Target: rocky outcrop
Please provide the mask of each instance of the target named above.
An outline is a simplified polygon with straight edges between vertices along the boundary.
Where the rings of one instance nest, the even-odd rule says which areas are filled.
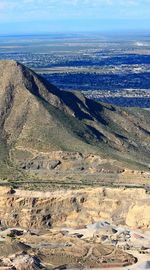
[[[0,270],[37,270],[42,268],[40,262],[40,260],[34,256],[31,256],[27,254],[19,253],[21,254],[16,254],[12,256],[7,258],[3,258],[0,263]]]
[[[32,159],[26,158],[23,162],[19,163],[19,167],[20,167],[26,172],[30,171],[35,172],[39,171],[46,172],[48,171],[50,173],[52,170],[52,174],[57,169],[58,172],[75,172],[83,171],[87,173],[100,173],[110,174],[108,173],[118,174],[122,173],[125,171],[121,167],[114,164],[114,160],[110,159],[103,158],[97,155],[92,154],[86,155],[82,154],[79,152],[71,152],[55,151],[50,154],[48,153],[42,154],[44,153],[40,154],[35,153],[35,155]]]
[[[1,204],[0,215],[1,224],[11,227],[15,226],[25,228],[47,228],[65,226],[77,227],[104,219],[104,220],[111,221],[117,225],[119,224],[126,225],[133,227],[150,228],[150,210],[149,212],[150,196],[144,189],[131,189],[107,188],[83,189],[75,191],[65,191],[47,192],[47,193],[18,190],[14,190],[6,188],[0,188],[0,206]]]
[[[145,202],[142,206],[140,203],[140,200],[139,203],[130,207],[128,212],[126,220],[126,224],[131,227],[140,227],[142,228],[143,226],[149,228],[150,226],[150,205],[145,204]]]

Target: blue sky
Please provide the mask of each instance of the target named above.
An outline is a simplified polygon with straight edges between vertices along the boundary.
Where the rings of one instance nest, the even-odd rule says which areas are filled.
[[[56,32],[86,31],[127,30],[143,30],[141,29],[149,30],[150,24],[150,0],[0,0],[0,35],[5,34],[17,34]]]

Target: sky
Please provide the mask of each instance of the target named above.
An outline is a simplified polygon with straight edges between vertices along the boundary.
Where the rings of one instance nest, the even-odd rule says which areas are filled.
[[[38,33],[63,32],[77,32],[106,31],[149,30],[150,26],[150,0],[0,0],[0,35],[6,34],[27,34]]]

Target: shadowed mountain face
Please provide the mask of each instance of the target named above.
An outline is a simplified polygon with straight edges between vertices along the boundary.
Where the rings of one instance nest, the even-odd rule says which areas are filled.
[[[104,158],[109,158],[115,160],[124,166],[132,166],[136,168],[140,166],[146,169],[150,163],[150,111],[142,109],[132,108],[128,109],[113,106],[96,102],[88,99],[78,92],[69,92],[61,91],[38,75],[21,64],[14,61],[0,61],[0,163],[5,167],[18,166],[23,160],[27,160],[39,155],[49,154],[56,151],[79,152],[83,154],[96,154]]]

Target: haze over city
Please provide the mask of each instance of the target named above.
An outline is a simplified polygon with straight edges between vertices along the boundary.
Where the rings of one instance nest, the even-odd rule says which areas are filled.
[[[0,34],[25,34],[59,32],[86,31],[98,31],[139,30],[147,30],[150,24],[150,0],[74,0],[8,0],[0,0]]]

